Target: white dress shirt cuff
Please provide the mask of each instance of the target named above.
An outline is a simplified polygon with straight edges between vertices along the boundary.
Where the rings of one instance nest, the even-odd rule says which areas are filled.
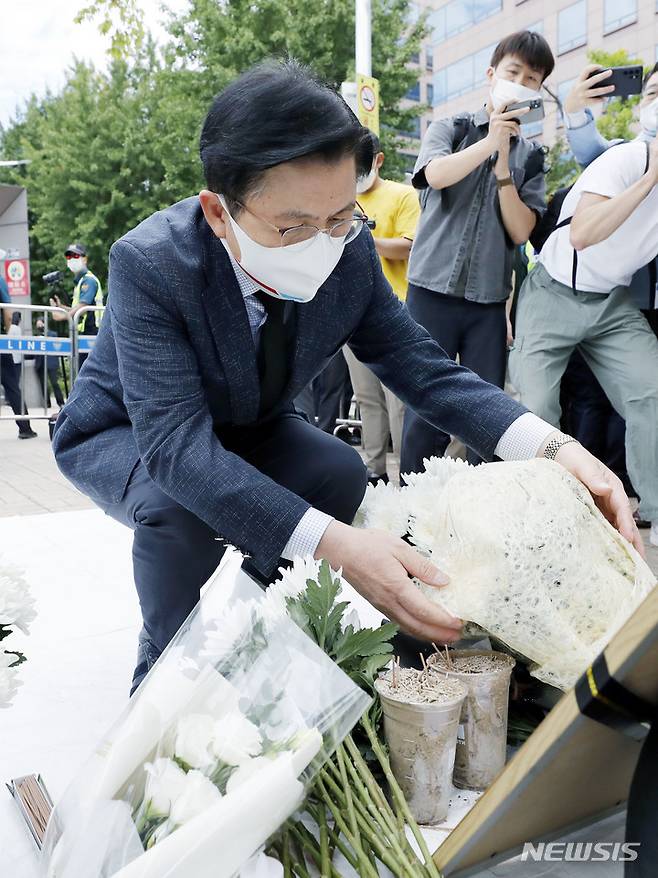
[[[309,508],[298,523],[280,556],[287,560],[292,560],[296,557],[313,556],[322,537],[327,527],[335,519],[315,508]]]
[[[584,109],[574,113],[565,113],[565,117],[566,127],[569,129],[575,129],[580,128],[586,125],[591,121],[592,118]]]
[[[495,455],[506,461],[531,459],[536,456],[540,448],[550,434],[556,432],[556,427],[527,411],[513,422],[500,438],[495,450]]]

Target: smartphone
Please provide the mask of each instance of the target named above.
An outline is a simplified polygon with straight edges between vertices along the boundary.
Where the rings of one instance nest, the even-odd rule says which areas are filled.
[[[598,83],[597,87],[604,87],[614,85],[615,89],[609,96],[624,97],[641,94],[643,85],[643,69],[642,65],[629,65],[617,67],[607,68],[612,70],[612,75],[606,79]],[[591,72],[588,78],[604,71],[603,69]]]
[[[543,98],[534,98],[511,104],[506,107],[505,112],[522,109],[523,108],[529,108],[528,112],[518,117],[517,121],[522,125],[541,121],[545,116]]]

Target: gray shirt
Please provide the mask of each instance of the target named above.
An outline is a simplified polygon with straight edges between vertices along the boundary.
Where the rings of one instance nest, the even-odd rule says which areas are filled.
[[[440,190],[431,189],[425,178],[424,169],[433,158],[452,154],[456,130],[455,121],[465,113],[431,123],[423,140],[414,171],[413,185],[421,191],[421,216],[410,256],[408,275],[410,283],[442,294],[462,296],[477,303],[505,302],[511,291],[514,246],[503,225],[493,168],[495,157],[484,162],[458,183]],[[545,211],[545,184],[542,161],[536,155],[528,162],[529,156],[540,148],[532,142],[521,137],[512,139],[510,154],[510,171],[515,186],[523,202],[540,216]],[[473,114],[468,136],[469,146],[487,136],[489,118],[486,108]]]

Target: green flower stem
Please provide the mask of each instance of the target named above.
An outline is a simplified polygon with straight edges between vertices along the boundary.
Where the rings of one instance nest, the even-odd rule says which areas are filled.
[[[301,851],[306,851],[318,869],[321,869],[321,853],[319,849],[317,839],[300,823],[292,825],[290,830],[303,850]],[[334,864],[328,863],[328,873],[321,873],[321,878],[342,878],[333,865]],[[303,868],[303,870],[308,877],[308,872]]]
[[[340,806],[336,805],[331,798],[328,793],[322,777],[318,777],[317,783],[333,815],[339,829],[343,834],[353,849],[359,862],[360,878],[379,878],[377,870],[371,865],[362,847],[360,836],[354,836],[344,819]]]
[[[284,872],[284,878],[288,878],[292,876],[290,855],[289,834],[288,829],[284,829],[282,841],[282,861]]]
[[[347,777],[344,761],[344,752],[341,744],[336,749],[336,756],[343,784],[343,794],[353,834],[355,838],[359,836],[359,831],[357,823],[357,819],[351,789]],[[361,853],[357,851],[357,852],[361,860]],[[365,852],[362,857],[365,859]]]
[[[391,818],[384,810],[377,807],[370,796],[351,760],[345,759],[346,766],[352,777],[354,785],[361,793],[362,801],[357,799],[356,803],[362,810],[362,816],[366,821],[375,820],[375,827],[381,832],[376,832],[375,837],[378,841],[383,837],[388,843],[401,862],[413,874],[417,874],[417,869],[423,866],[409,843],[404,832],[400,835],[393,813],[387,803],[386,808],[390,812]]]
[[[383,849],[384,853],[388,853],[388,849],[382,843],[382,838],[390,844],[390,840],[384,828],[377,821],[376,816],[374,824],[372,812],[368,809],[364,803],[357,799],[355,801],[355,807],[361,835],[365,837],[371,847],[378,851]],[[340,798],[342,794],[334,779],[328,774],[324,779],[333,792],[336,798]],[[401,858],[404,862],[404,853]],[[377,831],[381,829],[381,834]],[[387,861],[387,865],[392,866]]]
[[[375,819],[390,838],[403,839],[408,853],[413,851],[404,833],[400,837],[400,827],[396,816],[387,800],[381,796],[381,791],[364,760],[360,759],[362,764],[356,765],[353,756],[345,760],[346,767],[359,794],[361,799]],[[331,761],[326,764],[337,775],[337,770]]]
[[[321,878],[325,878],[330,874],[331,862],[329,851],[328,836],[328,830],[326,816],[326,812],[323,807],[318,810],[318,822],[320,833],[320,843],[321,865],[320,870]]]
[[[384,772],[392,793],[399,805],[411,830],[425,860],[425,866],[432,878],[443,878],[440,873],[430,853],[426,842],[414,818],[410,811],[404,795],[394,776],[387,756],[373,728],[368,715],[364,714],[362,718],[362,725],[367,734],[374,752]]]
[[[395,840],[391,847],[387,847],[384,841],[391,842],[384,833],[380,834],[377,830],[382,828],[377,822],[373,825],[371,816],[363,804],[357,801],[355,810],[359,833],[370,845],[378,858],[398,876],[402,874],[401,870],[412,878],[418,878],[418,869],[423,869],[422,865],[412,850],[413,862],[410,862],[408,857]],[[328,776],[323,779],[339,799],[341,792],[332,778]]]

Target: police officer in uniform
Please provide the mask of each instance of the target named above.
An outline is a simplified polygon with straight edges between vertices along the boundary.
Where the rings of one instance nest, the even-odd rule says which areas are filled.
[[[103,293],[100,281],[88,268],[87,252],[85,246],[79,243],[72,243],[65,249],[65,256],[69,270],[73,271],[75,284],[69,313],[72,318],[84,306],[103,306]],[[98,333],[102,312],[87,311],[82,314],[77,324],[78,335],[94,336]],[[83,352],[79,357],[79,367],[81,367],[88,354]],[[59,299],[55,297],[50,300],[51,305],[61,306]],[[62,315],[53,319],[64,319]]]

